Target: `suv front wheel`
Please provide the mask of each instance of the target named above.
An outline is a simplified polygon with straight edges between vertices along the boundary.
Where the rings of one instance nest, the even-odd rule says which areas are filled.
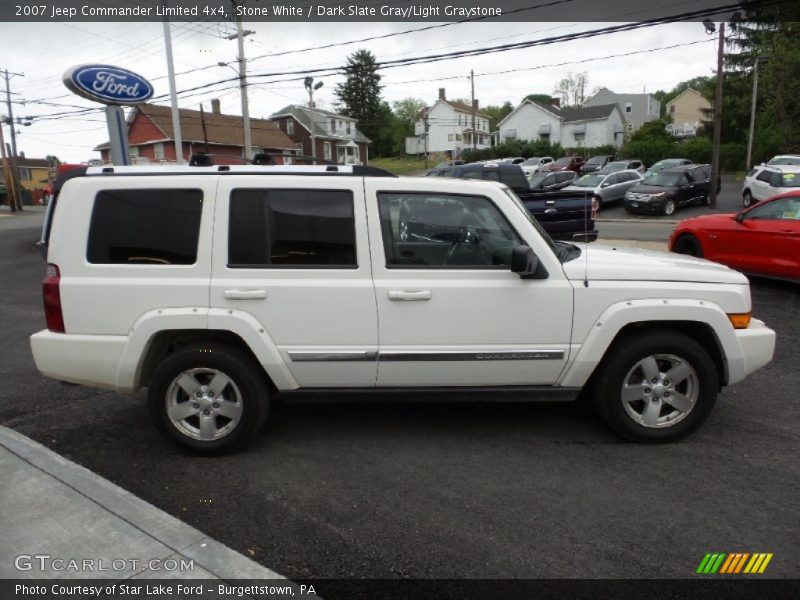
[[[269,390],[260,368],[250,356],[233,347],[214,344],[187,347],[175,352],[167,357],[153,375],[148,391],[148,401],[151,415],[158,429],[170,440],[202,454],[219,454],[237,449],[252,439],[261,429],[267,418],[269,406]]]
[[[652,330],[641,334],[625,338],[624,343],[618,343],[600,372],[596,382],[594,397],[596,408],[603,419],[620,435],[636,442],[663,442],[676,440],[687,435],[701,424],[713,408],[719,385],[715,364],[705,349],[687,335],[669,330]]]

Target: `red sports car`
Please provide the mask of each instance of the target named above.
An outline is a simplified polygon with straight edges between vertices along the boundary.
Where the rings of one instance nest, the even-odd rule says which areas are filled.
[[[800,282],[800,190],[772,197],[737,214],[713,214],[687,219],[679,223],[670,237],[668,245],[670,251],[699,257],[724,264],[745,273],[791,280]]]

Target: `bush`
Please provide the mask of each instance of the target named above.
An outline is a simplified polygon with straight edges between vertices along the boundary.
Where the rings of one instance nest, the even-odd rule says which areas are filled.
[[[712,142],[707,138],[700,137],[686,140],[678,144],[678,148],[677,152],[680,158],[687,158],[698,164],[706,164],[711,162],[712,158]]]
[[[578,155],[588,158],[597,155],[615,155],[619,152],[614,146],[610,145],[589,148],[585,147],[564,148],[559,144],[553,144],[540,140],[528,141],[527,140],[508,140],[488,149],[474,151],[470,149],[466,149],[461,152],[461,158],[468,162],[514,157],[551,156],[557,159],[563,156]]]

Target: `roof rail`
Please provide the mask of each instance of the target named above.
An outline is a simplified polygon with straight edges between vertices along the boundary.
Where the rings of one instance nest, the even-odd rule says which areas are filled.
[[[86,176],[120,176],[125,175],[136,176],[199,175],[272,175],[322,176],[396,177],[396,175],[384,169],[368,166],[352,165],[256,165],[252,164],[242,165],[212,165],[191,166],[187,165],[151,165],[88,167],[85,171]],[[83,171],[78,168],[74,171]]]

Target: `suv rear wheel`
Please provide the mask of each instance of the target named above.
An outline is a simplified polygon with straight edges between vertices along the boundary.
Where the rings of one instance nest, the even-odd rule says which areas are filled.
[[[662,209],[664,216],[670,216],[674,214],[676,207],[675,200],[668,198],[664,202]]]
[[[719,385],[717,372],[713,361],[704,348],[686,335],[668,330],[652,330],[625,339],[623,343],[618,343],[599,373],[594,390],[595,405],[600,415],[617,433],[630,440],[640,442],[665,442],[680,439],[696,429],[707,417],[714,405]]]
[[[743,195],[743,207],[746,208],[750,207],[753,202],[752,194],[749,190],[745,190],[744,194]]]
[[[219,454],[237,449],[252,439],[262,428],[267,418],[269,406],[269,390],[263,375],[250,356],[231,346],[209,344],[187,347],[168,356],[153,375],[148,391],[148,401],[151,415],[158,429],[170,440],[202,454]]]

